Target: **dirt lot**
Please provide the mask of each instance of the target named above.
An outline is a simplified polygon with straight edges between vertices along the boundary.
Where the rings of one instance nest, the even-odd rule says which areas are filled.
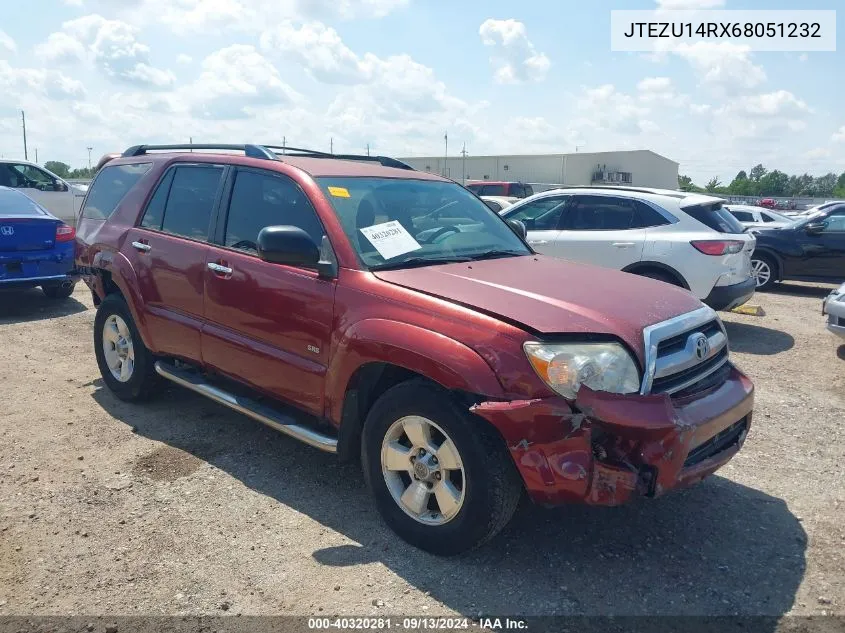
[[[356,469],[177,387],[167,387],[156,400],[144,406],[120,403],[101,385],[90,340],[94,309],[82,285],[70,301],[52,304],[37,291],[0,296],[0,614],[450,614],[797,614],[845,613],[845,346],[824,329],[819,306],[829,287],[793,284],[754,299],[766,309],[766,317],[725,315],[735,359],[757,385],[756,421],[743,452],[716,476],[688,491],[618,509],[572,507],[552,511],[524,505],[505,532],[483,549],[455,559],[439,559],[407,547],[386,528],[375,512]]]

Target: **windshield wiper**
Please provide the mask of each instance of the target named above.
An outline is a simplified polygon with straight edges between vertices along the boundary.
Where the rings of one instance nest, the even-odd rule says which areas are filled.
[[[429,258],[415,257],[396,262],[391,262],[370,266],[370,271],[375,271],[416,267],[451,263],[468,262],[473,260],[473,258],[461,256],[463,257]]]
[[[499,258],[528,255],[528,253],[509,250],[504,250],[493,249],[473,255],[470,259],[474,261],[478,260]]]

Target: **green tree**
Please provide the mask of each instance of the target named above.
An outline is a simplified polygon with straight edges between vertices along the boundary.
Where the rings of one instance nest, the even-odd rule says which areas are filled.
[[[44,168],[50,171],[58,176],[62,178],[68,178],[70,174],[70,166],[62,162],[56,161],[48,161],[44,164]]]
[[[744,170],[740,170],[734,179],[734,182],[738,182],[748,180],[748,176]]]
[[[705,191],[713,193],[722,185],[721,181],[719,181],[718,177],[712,177],[705,186]]]
[[[813,181],[814,195],[817,197],[832,197],[834,190],[837,186],[837,176],[833,173],[829,173],[825,175],[814,179]]]
[[[93,168],[72,169],[67,177],[73,179],[88,179],[93,178],[95,173]]]
[[[773,170],[761,178],[760,183],[760,194],[767,196],[781,196],[788,195],[789,176],[783,172],[777,170]]]
[[[755,182],[760,182],[763,177],[765,176],[768,171],[761,163],[752,168],[749,174],[750,179]]]

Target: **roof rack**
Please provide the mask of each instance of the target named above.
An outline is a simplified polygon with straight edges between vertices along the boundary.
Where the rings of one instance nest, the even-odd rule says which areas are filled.
[[[282,150],[283,155],[288,155],[315,158],[376,162],[383,166],[408,170],[415,170],[409,165],[392,157],[349,154],[333,154],[310,149],[277,145],[241,144],[170,144],[166,145],[135,145],[123,152],[122,157],[133,157],[145,155],[150,151],[183,151],[206,150],[226,150],[243,151],[246,157],[270,160],[281,160],[279,154],[272,150]]]

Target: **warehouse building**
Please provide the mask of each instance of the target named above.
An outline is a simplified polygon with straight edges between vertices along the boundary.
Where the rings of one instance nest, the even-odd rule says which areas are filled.
[[[678,189],[678,163],[649,150],[533,155],[521,155],[433,157],[412,157],[400,159],[418,170],[441,174],[460,182],[491,180],[531,183],[537,191],[556,186],[625,185],[673,189]]]

